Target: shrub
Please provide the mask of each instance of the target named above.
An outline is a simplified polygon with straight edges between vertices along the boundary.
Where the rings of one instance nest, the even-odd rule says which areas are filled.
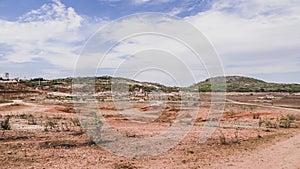
[[[137,169],[137,167],[135,167],[132,163],[126,162],[122,163],[115,163],[115,164],[114,168],[117,169]]]
[[[287,115],[287,118],[291,121],[295,121],[296,119],[297,118],[293,115]]]
[[[259,113],[254,113],[253,115],[253,119],[260,119],[260,117]]]
[[[44,126],[44,131],[49,131],[49,128],[51,130],[55,128],[56,124],[51,121],[49,121],[45,123]]]
[[[11,129],[9,124],[10,116],[5,116],[5,117],[4,121],[1,121],[0,123],[1,129],[6,130],[10,130]]]
[[[194,154],[194,151],[192,150],[187,150],[187,153],[190,154]]]
[[[232,118],[234,117],[236,113],[232,110],[229,111],[224,113],[229,117]]]
[[[219,137],[220,141],[222,145],[227,145],[228,143],[227,144],[226,138],[223,132],[220,130],[220,134],[221,134]]]
[[[239,135],[238,131],[239,133],[239,128],[236,128],[236,130],[234,134],[234,141],[232,142],[239,144],[240,144],[240,142],[238,138],[238,133]]]
[[[70,119],[70,120],[74,126],[81,126],[80,123],[79,119],[77,118],[74,118]]]
[[[31,125],[36,125],[37,124],[33,115],[32,116],[31,114],[27,116],[28,124]]]
[[[289,118],[282,117],[281,119],[280,117],[279,126],[282,128],[290,128],[291,124],[291,120],[287,119]]]
[[[267,118],[265,119],[258,118],[260,119],[259,122],[259,127],[274,128],[278,128],[278,123],[270,120],[270,119]]]

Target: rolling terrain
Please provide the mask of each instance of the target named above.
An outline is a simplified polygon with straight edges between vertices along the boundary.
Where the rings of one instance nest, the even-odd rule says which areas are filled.
[[[186,88],[170,87],[155,83],[141,82],[128,79],[104,76],[93,78],[84,77],[75,79],[71,78],[48,80],[40,78],[15,82],[0,82],[0,154],[1,168],[103,168],[107,169],[168,168],[249,168],[249,165],[267,168],[299,168],[300,105],[300,96],[297,89],[298,85],[269,83],[251,78],[235,76],[226,77],[227,87],[225,106],[216,126],[212,125],[207,128],[215,127],[215,130],[204,143],[199,143],[199,135],[203,132],[205,124],[217,120],[210,117],[211,109],[211,90],[204,90],[209,84],[211,79],[207,80]],[[86,128],[80,117],[84,109],[84,104],[79,109],[74,107],[74,97],[76,97],[72,92],[72,82],[84,88],[89,84],[94,83],[96,102],[94,102],[101,113],[96,115],[102,117],[111,127],[117,130],[119,134],[129,139],[154,138],[172,127],[176,121],[191,119],[192,115],[196,118],[187,124],[192,130],[175,146],[166,152],[152,156],[128,158],[111,153],[96,144],[86,132]],[[124,108],[117,107],[112,97],[111,86],[115,83],[128,86],[130,100]],[[182,102],[182,92],[194,101],[187,102],[196,104],[186,104]],[[249,88],[243,93],[237,88]],[[119,145],[120,149],[125,145]],[[287,88],[289,92],[284,92]]]

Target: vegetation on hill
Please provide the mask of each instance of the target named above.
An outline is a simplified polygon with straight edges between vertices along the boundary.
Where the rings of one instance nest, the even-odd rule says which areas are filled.
[[[72,93],[72,83],[81,84],[95,84],[95,91],[97,92],[110,91],[113,84],[117,83],[118,87],[128,87],[128,90],[132,92],[135,91],[140,91],[140,90],[148,92],[154,91],[173,92],[177,92],[180,90],[186,91],[201,92],[210,92],[212,87],[210,82],[213,81],[220,80],[220,78],[225,78],[226,84],[226,91],[229,92],[300,92],[300,84],[290,84],[268,83],[264,81],[248,77],[238,76],[217,77],[211,78],[193,85],[184,88],[174,87],[165,86],[157,83],[145,82],[140,82],[133,80],[125,78],[105,76],[99,77],[89,77],[67,78],[56,79],[50,80],[46,80],[42,78],[37,78],[29,80],[24,80],[10,84],[6,83],[0,84],[0,90],[35,90],[61,92],[65,92]],[[212,91],[224,91],[217,88]]]
[[[5,86],[0,86],[0,89],[5,90],[9,90],[13,88],[21,90],[34,90],[38,89],[44,91],[62,92],[66,92],[71,93],[72,91],[72,84],[90,84],[95,85],[95,91],[97,92],[110,91],[113,83],[120,87],[125,85],[129,91],[138,91],[142,90],[147,92],[156,91],[171,92],[175,92],[179,91],[179,87],[170,87],[166,86],[156,83],[144,82],[140,82],[126,78],[105,76],[99,77],[88,77],[66,78],[48,80],[41,78],[36,78],[28,80],[21,80],[20,82],[15,82],[10,84],[5,84]],[[18,84],[16,87],[16,83]]]
[[[226,82],[226,88],[227,92],[300,92],[300,84],[286,84],[272,83],[268,83],[264,81],[248,77],[238,76],[227,76],[225,80]],[[222,77],[214,77],[216,78],[211,78],[204,81],[196,84],[189,87],[190,90],[197,90],[201,92],[210,92],[211,90],[211,80],[215,80],[217,78],[224,78]]]

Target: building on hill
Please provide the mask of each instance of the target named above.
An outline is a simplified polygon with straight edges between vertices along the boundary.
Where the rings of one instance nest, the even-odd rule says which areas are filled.
[[[3,78],[5,80],[9,80],[9,73],[5,72],[7,73],[4,73]]]
[[[2,77],[0,77],[0,80],[5,81],[9,81],[9,73],[5,72],[7,73],[4,73]]]

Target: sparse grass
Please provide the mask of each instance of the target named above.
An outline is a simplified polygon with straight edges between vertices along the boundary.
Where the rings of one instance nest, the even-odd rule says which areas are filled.
[[[81,126],[80,122],[78,118],[71,118],[70,120],[74,126]]]
[[[232,142],[239,144],[240,144],[240,142],[238,136],[239,132],[239,128],[236,128],[236,130],[234,134],[234,141]]]
[[[249,105],[249,109],[252,111],[256,109],[258,107],[255,105]]]
[[[228,144],[226,140],[226,138],[223,132],[221,131],[223,130],[220,130],[220,134],[219,138],[222,145],[227,145]]]
[[[62,122],[61,125],[61,131],[70,131],[70,129],[68,123]]]
[[[278,128],[278,122],[277,121],[273,121],[268,118],[263,118],[265,119],[260,118],[259,123],[259,127],[274,128]]]
[[[24,114],[17,115],[18,118],[23,119],[27,119],[28,117],[28,115],[23,113]]]
[[[265,119],[260,118],[259,125],[259,127],[274,128],[289,128],[293,127],[290,125],[294,123],[296,118],[294,117],[296,116],[290,115],[286,115],[288,116],[283,116],[274,120],[274,117],[273,119],[267,118],[263,118]]]
[[[48,131],[54,129],[56,126],[56,124],[51,121],[47,121],[44,125],[44,131]]]
[[[236,113],[232,110],[229,111],[224,113],[229,117],[232,118],[234,117]]]
[[[279,126],[282,128],[290,128],[291,126],[292,121],[288,118],[286,117],[281,117],[279,122]]]
[[[53,117],[53,119],[59,120],[62,119],[62,116],[57,116]]]

